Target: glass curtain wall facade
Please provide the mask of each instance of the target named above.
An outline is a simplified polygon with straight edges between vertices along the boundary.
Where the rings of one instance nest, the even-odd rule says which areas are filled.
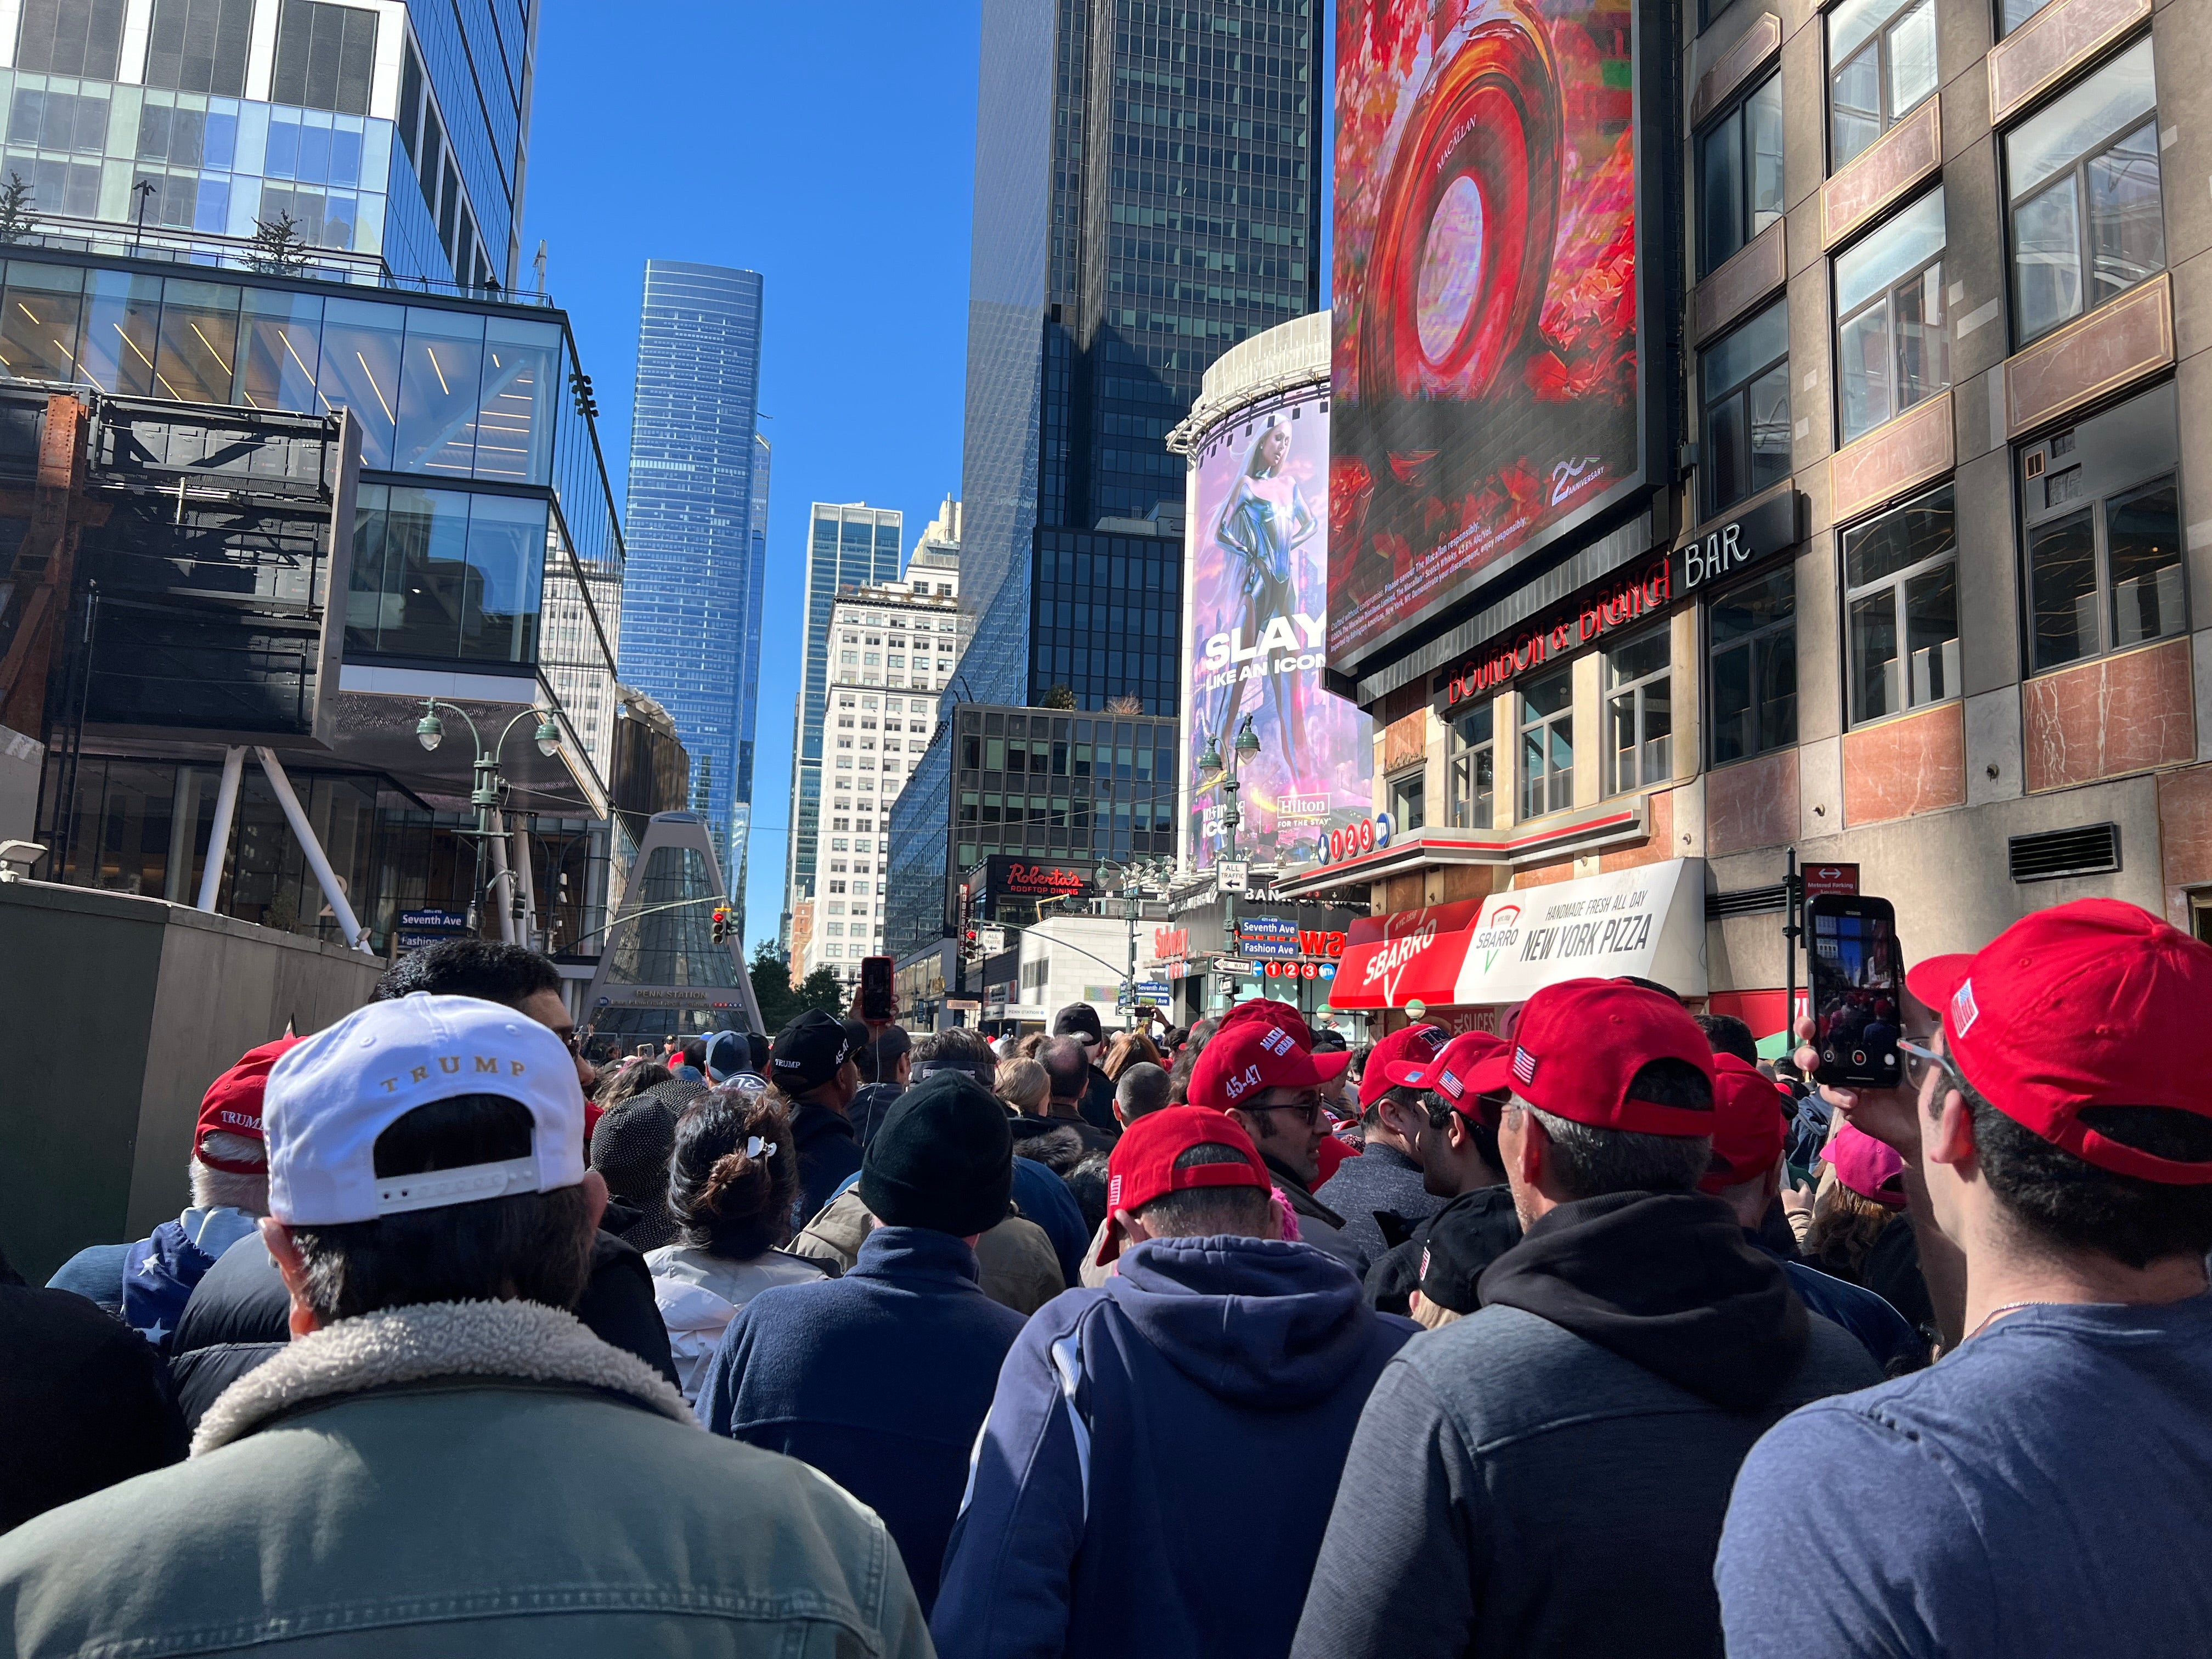
[[[1143,520],[1158,501],[1181,502],[1184,469],[1162,441],[1197,397],[1204,369],[1228,346],[1318,307],[1322,54],[1314,0],[1211,0],[1175,8],[1095,0],[986,0],[979,108],[963,488],[968,599],[978,622],[965,676],[976,698],[1034,702],[1054,684],[1069,684],[1086,708],[1139,690],[1139,674],[1093,691],[1057,677],[1060,659],[1128,658],[1128,643],[1109,608],[1082,627],[1060,621],[1064,592],[1042,592],[1046,559],[1065,550],[1046,531],[1098,529],[1100,520]],[[1165,672],[1147,711],[1173,712],[1176,676]]]
[[[621,648],[622,677],[668,708],[692,762],[724,872],[737,884],[749,818],[765,559],[766,451],[756,428],[763,279],[753,271],[653,259],[645,269],[627,490],[627,629]]]
[[[831,616],[839,592],[896,580],[902,564],[902,514],[899,509],[876,509],[860,503],[838,504],[815,502],[812,508],[807,560],[806,609],[803,681],[795,711],[794,751],[787,857],[787,908],[813,897],[816,872],[816,837],[819,828],[823,726],[830,676]]]
[[[22,0],[0,21],[0,167],[28,181],[39,235],[52,245],[251,269],[256,224],[289,216],[319,275],[489,292],[512,287],[517,264],[537,10],[505,0],[374,6],[336,0]]]

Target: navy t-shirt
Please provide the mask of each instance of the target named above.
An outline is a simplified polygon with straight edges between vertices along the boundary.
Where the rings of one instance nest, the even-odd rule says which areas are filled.
[[[2212,1575],[2203,1568],[2202,1541],[2212,1536],[2212,1296],[2160,1306],[2040,1305],[2007,1315],[1927,1370],[1797,1409],[1757,1443],[1735,1486],[1716,1568],[1729,1659],[1805,1659],[1808,1655],[1912,1656],[1914,1659],[2072,1659],[2098,1652],[2147,1659],[2212,1653]]]

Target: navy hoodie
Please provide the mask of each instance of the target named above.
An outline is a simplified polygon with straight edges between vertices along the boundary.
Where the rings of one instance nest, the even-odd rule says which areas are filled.
[[[939,1566],[966,1479],[968,1461],[1006,1354],[1024,1327],[1024,1316],[984,1296],[975,1254],[963,1238],[927,1229],[885,1226],[866,1237],[853,1268],[838,1279],[773,1287],[747,1302],[727,1328],[701,1385],[696,1413],[711,1431],[806,1462],[877,1512],[899,1547],[924,1612],[935,1599]]]
[[[1410,1322],[1370,1310],[1348,1267],[1313,1246],[1249,1237],[1150,1240],[1126,1254],[1105,1286],[1069,1291],[1035,1313],[1006,1359],[975,1455],[960,1519],[952,1534],[931,1628],[943,1659],[1062,1655],[1070,1659],[1281,1659],[1288,1651],[1354,1428],[1376,1376],[1417,1328]]]

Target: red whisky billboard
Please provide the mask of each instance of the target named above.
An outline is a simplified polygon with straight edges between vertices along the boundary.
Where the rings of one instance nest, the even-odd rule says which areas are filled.
[[[1332,667],[1356,671],[1425,616],[1605,514],[1647,487],[1647,386],[1643,383],[1638,125],[1639,19],[1631,0],[1338,0],[1328,650]]]

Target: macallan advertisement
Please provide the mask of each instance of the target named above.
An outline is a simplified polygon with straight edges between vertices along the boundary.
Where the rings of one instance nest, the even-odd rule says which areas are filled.
[[[1643,487],[1644,439],[1639,369],[1636,18],[1630,0],[1340,0],[1338,5],[1328,656],[1340,669],[1356,665],[1436,605],[1573,530]]]
[[[1239,771],[1239,856],[1278,866],[1310,860],[1317,838],[1371,811],[1372,725],[1358,708],[1321,688],[1328,613],[1327,544],[1329,400],[1318,393],[1255,410],[1214,430],[1197,455],[1189,610],[1189,714],[1186,789],[1191,811],[1188,854],[1195,869],[1209,868],[1226,844],[1222,781],[1203,781],[1195,765],[1210,737],[1227,759],[1243,719],[1250,715],[1260,750]]]

